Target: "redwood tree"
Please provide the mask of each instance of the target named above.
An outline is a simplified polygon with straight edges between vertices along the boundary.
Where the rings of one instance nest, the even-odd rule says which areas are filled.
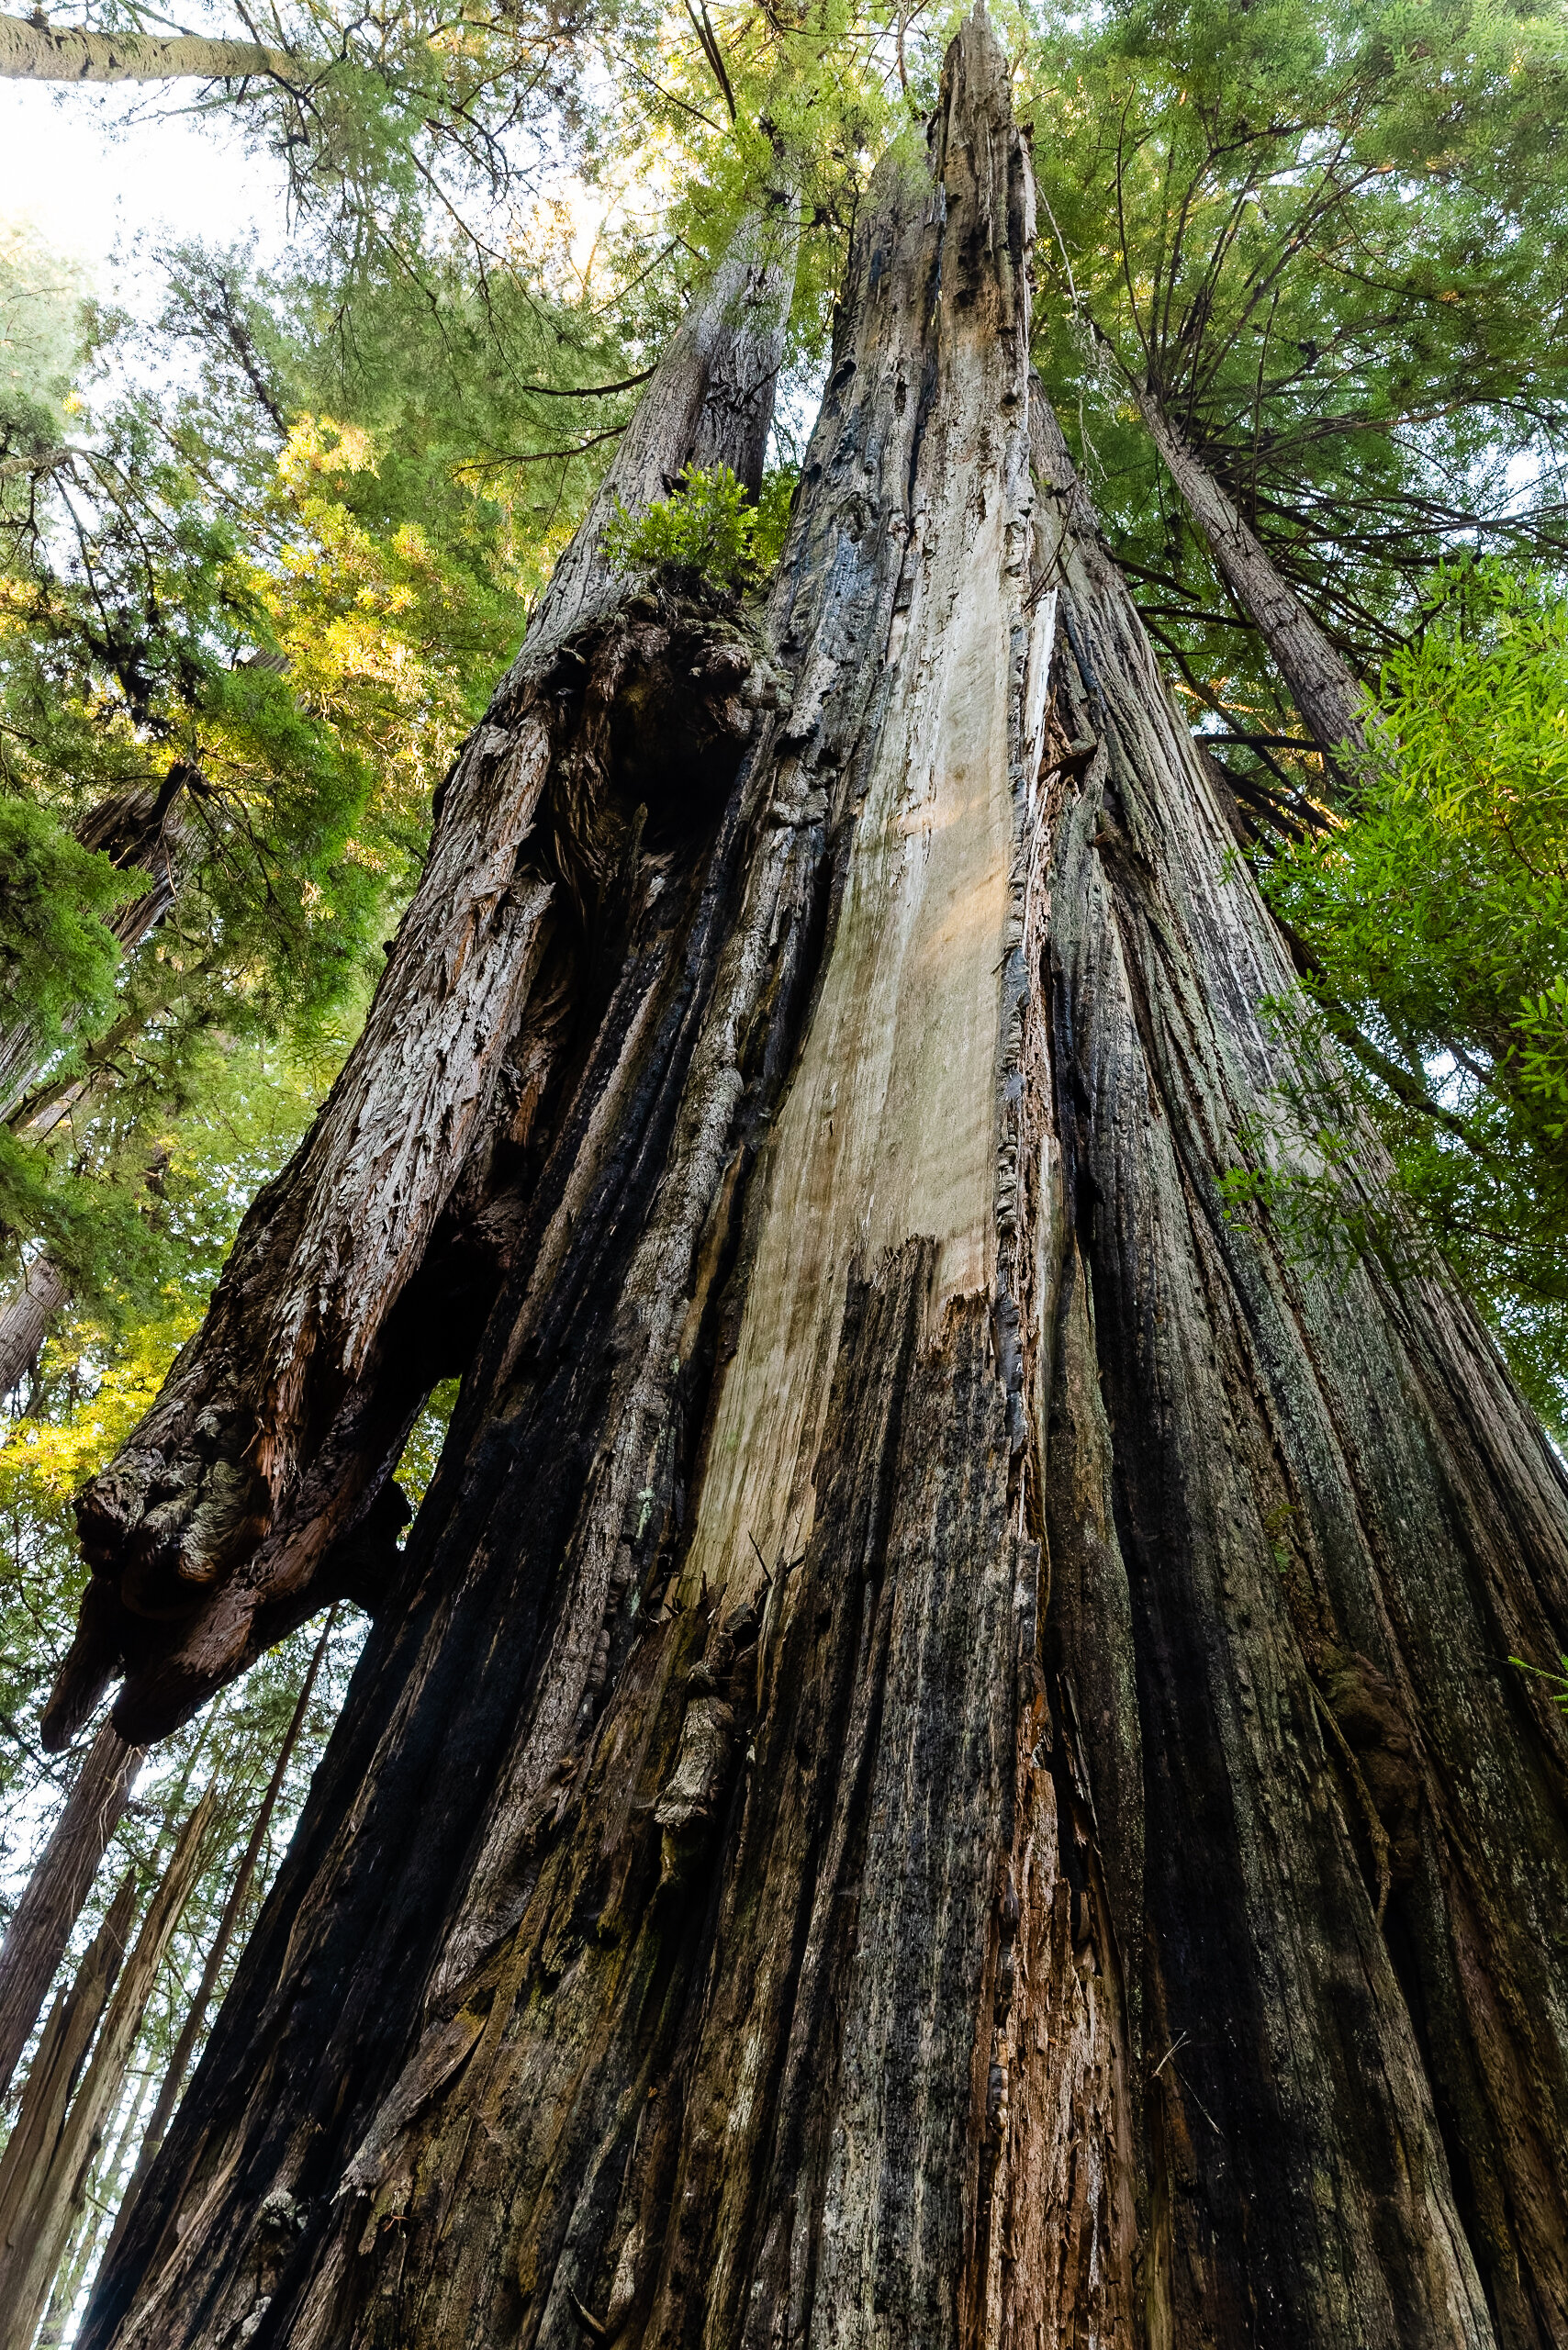
[[[425,1382],[468,1357],[446,1454],[407,1547],[355,1572],[375,1619],[345,1711],[207,2051],[100,2285],[82,2339],[92,2345],[915,2343],[1542,2346],[1568,2340],[1568,1723],[1508,1661],[1568,1649],[1568,1498],[1562,1472],[1461,1295],[1369,1259],[1331,1283],[1226,1214],[1222,1178],[1248,1152],[1308,1163],[1286,1109],[1303,1074],[1258,1007],[1291,973],[1027,365],[1033,192],[999,50],[978,16],[952,45],[927,148],[887,156],[858,217],[828,385],[762,631],[697,590],[611,597],[590,517],[562,604],[531,642],[448,787],[427,872],[360,1047],[294,1168],[256,1204],[207,1327],[84,1513],[95,1591],[56,1718],[70,1721],[121,1671],[120,1729],[146,1735],[240,1666],[270,1621],[318,1599]],[[649,389],[644,446],[697,447],[736,351],[765,350],[772,287],[745,257]]]

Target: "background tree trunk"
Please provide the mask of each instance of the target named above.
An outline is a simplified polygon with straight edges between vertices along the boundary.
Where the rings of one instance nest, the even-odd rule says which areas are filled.
[[[734,623],[688,614],[671,638],[650,603],[638,627],[609,617],[626,591],[604,560],[601,528],[617,498],[634,510],[666,491],[689,457],[758,480],[793,278],[796,208],[781,199],[776,217],[743,222],[734,248],[673,340],[518,659],[442,789],[429,857],[360,1038],[300,1152],[250,1210],[202,1330],[183,1352],[156,1404],[80,1505],[84,1544],[96,1574],[43,1727],[46,1746],[66,1738],[118,1672],[126,1674],[116,1721],[160,1736],[284,1631],[343,1590],[368,1598],[397,1561],[386,1539],[366,1583],[320,1573],[327,1553],[365,1521],[430,1386],[461,1363],[494,1296],[512,1236],[482,1215],[497,1157],[510,1175],[552,1127],[574,1069],[596,946],[636,923],[637,848],[695,829],[707,840],[753,712],[738,697],[756,660]],[[647,997],[654,945],[644,940],[642,980],[622,1013]]]
[[[28,2268],[37,2242],[37,2189],[61,2136],[85,2056],[120,1970],[140,1891],[134,1867],[121,1883],[100,1928],[70,1984],[57,1997],[28,2071],[17,2115],[0,2161],[0,2338],[9,2344],[15,2316],[28,2297],[17,2289],[19,2276]]]
[[[0,2241],[0,2350],[29,2350],[82,2206],[89,2176],[100,2150],[106,2122],[124,2087],[125,2073],[160,1966],[199,1868],[217,1790],[209,1789],[186,1821],[113,1992],[84,2078],[64,2110],[50,2111],[50,2127],[31,2135],[13,2169],[10,2143],[0,2165],[0,2210],[6,2223]]]
[[[297,81],[309,71],[285,52],[256,44],[185,34],[164,38],[130,31],[102,33],[77,27],[51,28],[43,20],[0,16],[0,78],[36,79],[55,82],[142,82],[185,78],[211,81],[263,77]]]
[[[998,48],[978,17],[950,50],[928,161],[890,156],[862,208],[826,396],[767,632],[792,702],[754,733],[713,834],[640,849],[597,1011],[420,1520],[231,1996],[88,2315],[84,2345],[542,2345],[1205,2343],[1222,2350],[1540,2349],[1568,2338],[1568,2015],[1560,1923],[1568,1892],[1568,1725],[1505,1660],[1568,1647],[1568,1493],[1477,1321],[1446,1284],[1361,1264],[1337,1288],[1226,1217],[1220,1180],[1265,1118],[1280,1155],[1306,1150],[1273,1093],[1296,1069],[1257,1009],[1290,969],[1027,369],[1031,185]]]
[[[1347,745],[1351,756],[1366,748],[1366,696],[1339,655],[1276,567],[1224,489],[1186,442],[1150,386],[1135,383],[1134,389],[1143,419],[1193,523],[1211,552],[1225,584],[1259,631],[1320,752],[1332,768],[1345,767]]]
[[[106,1719],[84,1754],[60,1818],[24,1889],[0,1952],[0,2097],[4,2097],[43,2004],[104,1853],[123,1813],[143,1758],[143,1750],[128,1745]]]

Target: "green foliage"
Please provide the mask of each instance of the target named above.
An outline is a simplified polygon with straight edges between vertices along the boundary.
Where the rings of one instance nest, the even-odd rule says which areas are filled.
[[[1568,1653],[1560,1656],[1561,1672],[1555,1673],[1532,1664],[1518,1657],[1510,1655],[1507,1661],[1523,1672],[1547,1683],[1551,1692],[1551,1701],[1561,1712],[1568,1715]]]
[[[723,464],[710,472],[688,464],[676,494],[634,515],[618,503],[603,537],[609,562],[632,576],[662,576],[675,584],[700,583],[727,592],[753,583],[777,565],[787,528],[795,476],[778,472],[766,479],[759,502],[752,503],[732,470]]]
[[[1295,1124],[1320,1136],[1318,1164],[1279,1170],[1254,1148],[1252,1171],[1234,1177],[1232,1193],[1292,1224],[1305,1251],[1321,1259],[1345,1245],[1377,1248],[1404,1265],[1446,1252],[1493,1315],[1523,1382],[1551,1426],[1568,1419],[1568,604],[1542,578],[1489,563],[1441,575],[1428,625],[1383,666],[1375,757],[1349,813],[1324,835],[1281,850],[1261,872],[1268,898],[1308,948],[1316,968],[1296,1003],[1276,1007],[1279,1019],[1326,1034],[1324,1068],[1337,1046],[1343,1074],[1324,1078]],[[1393,1209],[1378,1210],[1361,1192],[1348,1142],[1369,1122],[1392,1157],[1397,1182]]]
[[[24,1021],[46,1050],[61,1041],[66,1023],[104,1012],[111,999],[118,953],[106,922],[117,907],[147,886],[147,877],[118,872],[106,856],[84,849],[50,811],[20,799],[0,798],[0,1003],[6,1026]]]

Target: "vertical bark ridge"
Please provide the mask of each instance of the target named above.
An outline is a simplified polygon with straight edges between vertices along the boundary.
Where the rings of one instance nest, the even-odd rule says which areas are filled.
[[[1393,1286],[1364,1264],[1340,1292],[1226,1219],[1217,1186],[1260,1102],[1292,1072],[1254,1005],[1289,984],[1283,951],[1249,882],[1227,878],[1223,822],[1166,702],[1138,686],[1149,658],[1047,419],[1038,457],[1063,518],[1064,717],[1099,745],[1062,815],[1053,940],[1067,1185],[1094,1291],[1096,1346],[1113,1435],[1116,1533],[1128,1568],[1146,1774],[1151,1983],[1147,2045],[1171,2048],[1157,2094],[1170,2182],[1171,2322],[1233,2339],[1246,2311],[1259,2340],[1547,2343],[1563,2329],[1562,2001],[1545,1936],[1566,1864],[1561,1740],[1500,1665],[1515,1626],[1561,1622],[1565,1550],[1562,1477],[1462,1303],[1435,1280]],[[1393,1861],[1386,1939],[1366,1808],[1372,1804]],[[1507,1892],[1518,1847],[1532,1853],[1531,1887]],[[1456,2029],[1434,2036],[1421,2016],[1442,1998]],[[1462,2136],[1439,2119],[1467,2111]]]

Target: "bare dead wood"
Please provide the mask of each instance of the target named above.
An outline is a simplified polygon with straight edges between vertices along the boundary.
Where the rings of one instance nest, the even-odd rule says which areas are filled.
[[[106,1720],[83,1755],[60,1818],[30,1874],[0,1950],[0,2097],[4,2096],[39,2013],[104,1853],[121,1818],[143,1758],[143,1751],[128,1745]]]
[[[443,1368],[387,1337],[395,1312],[468,1167],[506,1140],[520,1097],[536,1100],[552,1064],[548,1009],[580,934],[612,915],[632,810],[603,805],[629,720],[641,639],[610,619],[627,591],[602,554],[602,528],[617,498],[633,509],[663,494],[689,458],[758,479],[793,273],[795,212],[789,203],[749,223],[666,351],[588,516],[562,561],[520,656],[443,789],[428,862],[359,1040],[301,1151],[249,1214],[202,1330],[182,1353],[156,1404],[81,1502],[83,1541],[95,1572],[79,1633],[45,1718],[45,1742],[61,1740],[118,1672],[129,1675],[116,1718],[151,1736],[176,1723],[280,1630],[333,1594],[319,1578],[324,1561],[370,1510],[424,1393]],[[717,742],[735,759],[752,720],[735,696],[753,664],[732,628],[693,649],[684,711],[667,729],[666,755],[693,759],[700,775]],[[186,1617],[177,1662],[147,1623]],[[591,649],[566,641],[599,629],[599,671],[579,693]]]

